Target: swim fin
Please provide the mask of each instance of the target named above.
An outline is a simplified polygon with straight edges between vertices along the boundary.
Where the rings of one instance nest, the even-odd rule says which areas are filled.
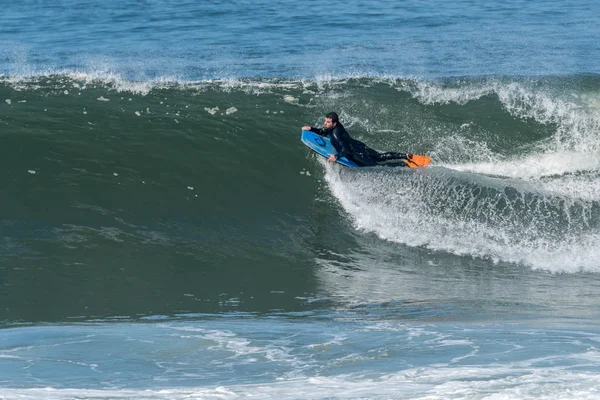
[[[408,154],[406,160],[404,160],[407,165],[412,168],[416,168],[423,167],[429,165],[431,158],[427,156],[420,155],[414,154]]]

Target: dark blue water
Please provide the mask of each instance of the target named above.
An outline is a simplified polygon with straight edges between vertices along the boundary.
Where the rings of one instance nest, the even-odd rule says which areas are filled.
[[[0,29],[0,73],[12,75],[30,75],[64,70],[117,75],[128,79],[143,80],[162,78],[190,80],[249,77],[293,77],[386,75],[429,77],[499,75],[562,75],[597,72],[599,58],[596,42],[598,2],[587,1],[570,4],[564,1],[534,2],[513,1],[497,2],[461,1],[457,2],[383,1],[349,2],[326,4],[319,1],[295,2],[291,1],[189,2],[134,1],[112,2],[59,1],[51,4],[40,1],[24,1],[17,4],[5,4]]]
[[[600,276],[600,56],[597,39],[600,6],[594,2],[325,2],[240,1],[236,2],[74,1],[3,3],[0,15],[0,399],[230,399],[251,397],[277,399],[373,399],[594,398],[600,390]],[[319,125],[328,111],[337,111],[352,136],[379,150],[412,151],[432,156],[432,166],[420,170],[373,168],[353,171],[318,160],[299,140],[301,125]]]

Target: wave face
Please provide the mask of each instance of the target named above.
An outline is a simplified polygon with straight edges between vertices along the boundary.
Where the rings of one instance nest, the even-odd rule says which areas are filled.
[[[52,76],[7,80],[0,86],[0,121],[4,143],[1,178],[4,182],[3,210],[12,210],[4,223],[18,242],[19,235],[50,238],[64,245],[84,242],[89,234],[115,241],[135,240],[166,245],[196,240],[201,233],[214,259],[219,252],[240,252],[240,242],[252,238],[270,255],[286,251],[304,252],[297,239],[312,227],[306,205],[314,201],[314,187],[322,185],[336,198],[324,205],[336,218],[341,230],[348,219],[360,232],[373,233],[387,241],[449,253],[524,265],[555,272],[598,271],[600,179],[598,155],[600,143],[599,78],[592,75],[564,78],[502,78],[423,81],[410,79],[367,78],[318,81],[256,80],[144,83],[85,76]],[[318,125],[327,110],[337,110],[352,135],[377,149],[427,153],[433,157],[433,167],[416,171],[378,169],[352,170],[323,165],[305,150],[298,139],[301,124]],[[4,245],[9,255],[29,251],[16,242]]]

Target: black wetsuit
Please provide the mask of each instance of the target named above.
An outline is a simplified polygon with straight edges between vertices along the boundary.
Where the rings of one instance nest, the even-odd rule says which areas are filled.
[[[392,162],[397,163],[401,160],[407,159],[407,154],[392,152],[380,153],[370,148],[358,140],[352,139],[341,123],[338,122],[335,127],[327,129],[320,129],[311,127],[311,131],[319,135],[328,137],[338,152],[337,158],[345,157],[353,161],[360,166],[372,166],[381,165]]]

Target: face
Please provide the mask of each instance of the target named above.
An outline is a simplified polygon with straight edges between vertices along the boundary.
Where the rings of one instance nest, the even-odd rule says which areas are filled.
[[[333,123],[331,118],[325,118],[324,123],[324,128],[327,129],[328,129],[335,126],[335,123]]]

